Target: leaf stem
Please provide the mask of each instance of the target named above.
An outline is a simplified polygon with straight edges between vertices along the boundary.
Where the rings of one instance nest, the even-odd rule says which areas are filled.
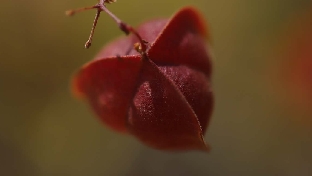
[[[131,26],[127,24],[122,21],[115,15],[110,11],[107,8],[105,4],[106,3],[111,3],[116,1],[114,0],[99,0],[99,1],[96,5],[88,7],[81,8],[73,10],[70,10],[66,11],[66,15],[71,16],[72,16],[77,13],[84,11],[93,9],[97,9],[97,11],[92,27],[89,37],[86,43],[85,44],[85,48],[89,48],[91,45],[95,29],[101,12],[103,11],[109,15],[118,25],[119,28],[127,35],[131,33],[132,33],[139,39],[140,47],[135,47],[136,50],[141,53],[145,53],[147,49],[147,46],[148,42],[143,39],[142,38],[136,30]]]

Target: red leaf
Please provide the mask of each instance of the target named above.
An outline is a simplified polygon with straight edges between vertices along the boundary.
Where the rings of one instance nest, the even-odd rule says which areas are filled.
[[[146,144],[154,148],[165,150],[189,150],[193,149],[208,150],[203,138],[212,112],[213,104],[213,98],[210,81],[211,69],[211,57],[206,45],[207,33],[203,18],[195,9],[188,7],[181,10],[169,20],[156,20],[145,23],[137,29],[140,36],[150,44],[146,52],[147,58],[137,52],[133,46],[139,40],[133,34],[128,37],[121,38],[107,46],[97,55],[95,59],[81,69],[75,78],[73,87],[76,91],[88,100],[94,110],[103,121],[114,130],[131,133]]]

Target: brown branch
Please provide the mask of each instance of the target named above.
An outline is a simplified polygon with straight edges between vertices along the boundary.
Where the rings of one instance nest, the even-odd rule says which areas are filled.
[[[147,46],[148,42],[142,39],[142,38],[136,30],[131,26],[130,26],[123,22],[116,16],[110,11],[107,8],[105,4],[106,3],[111,3],[117,1],[115,0],[99,0],[99,4],[98,2],[96,5],[89,7],[80,8],[75,10],[70,10],[66,11],[66,15],[71,16],[72,16],[77,13],[80,12],[92,9],[97,9],[97,11],[93,24],[89,37],[85,45],[85,48],[89,48],[91,46],[92,40],[97,23],[100,16],[100,13],[103,11],[109,15],[118,25],[118,26],[127,36],[129,33],[133,33],[139,40],[140,46],[139,48],[137,45],[136,50],[141,53],[145,53],[147,49]]]

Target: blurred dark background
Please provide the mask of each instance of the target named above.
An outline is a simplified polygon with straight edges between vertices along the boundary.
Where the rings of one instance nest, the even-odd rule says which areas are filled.
[[[137,25],[151,18],[169,17],[182,6],[192,5],[198,8],[205,16],[212,34],[212,42],[214,54],[214,72],[213,79],[216,102],[214,113],[205,140],[213,147],[209,154],[200,152],[170,153],[158,151],[148,148],[132,137],[115,133],[102,125],[90,110],[87,104],[77,100],[72,96],[69,86],[72,74],[82,65],[92,59],[104,44],[122,34],[117,28],[116,24],[107,16],[103,14],[99,22],[92,47],[87,50],[83,47],[90,31],[95,11],[88,11],[70,18],[65,16],[64,10],[92,5],[97,1],[67,0],[41,1],[37,0],[19,1],[10,0],[1,2],[0,21],[0,57],[0,175],[55,175],[64,176],[73,175],[77,176],[92,175],[145,175],[156,176],[178,175],[182,176],[195,175],[259,175],[308,176],[312,175],[312,105],[308,95],[301,95],[305,101],[296,101],[297,92],[286,89],[293,82],[283,75],[284,63],[292,59],[296,60],[295,56],[285,59],[290,49],[286,47],[289,35],[296,39],[296,32],[306,31],[305,23],[311,24],[312,16],[303,18],[312,8],[310,0],[188,0],[120,0],[116,3],[108,6],[119,17],[130,24]],[[312,52],[312,32],[306,32],[303,38],[310,38],[311,49],[306,51]]]

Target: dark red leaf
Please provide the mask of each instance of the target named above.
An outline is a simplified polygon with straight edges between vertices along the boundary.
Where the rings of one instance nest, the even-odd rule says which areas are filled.
[[[145,23],[136,30],[142,38],[149,43],[146,53],[146,57],[135,50],[133,45],[140,40],[133,35],[119,39],[107,46],[96,56],[95,60],[84,66],[75,77],[73,86],[76,92],[87,99],[98,116],[112,129],[123,132],[129,132],[151,147],[164,150],[209,150],[203,139],[213,108],[213,98],[210,79],[211,73],[211,57],[206,45],[207,33],[203,18],[196,10],[190,7],[185,7],[168,20],[156,20]]]

